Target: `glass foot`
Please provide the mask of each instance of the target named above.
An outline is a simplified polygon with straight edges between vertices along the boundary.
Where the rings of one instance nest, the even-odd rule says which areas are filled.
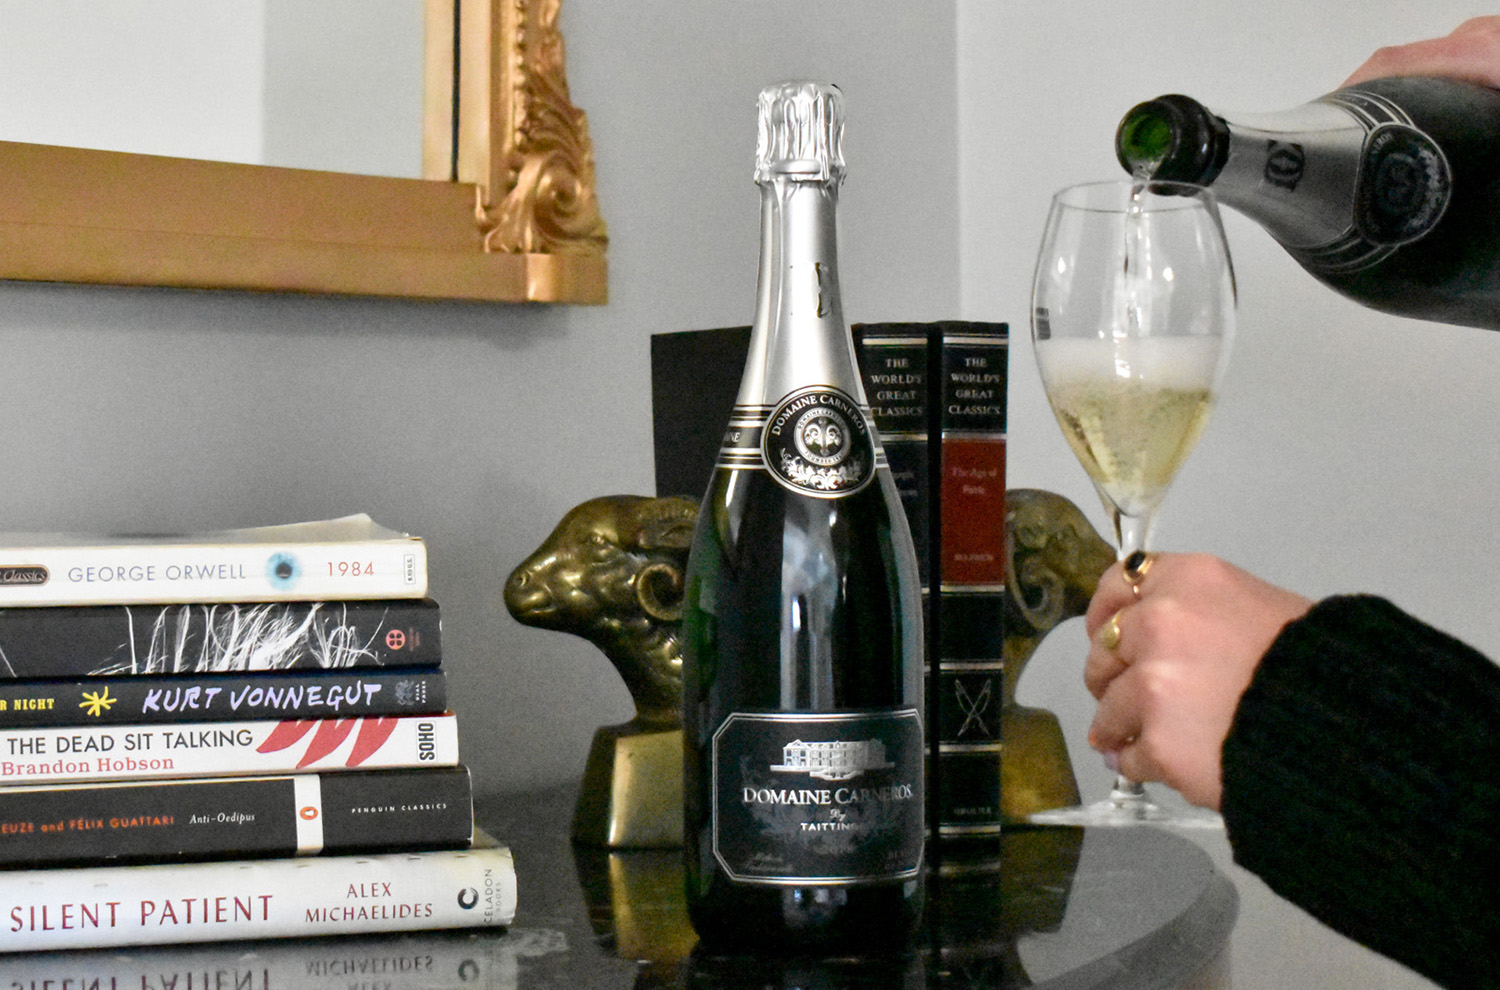
[[[1032,824],[1107,827],[1154,825],[1178,827],[1223,829],[1223,820],[1218,814],[1197,808],[1171,809],[1163,808],[1138,789],[1125,789],[1115,788],[1108,798],[1089,805],[1052,809],[1031,814],[1027,819]]]

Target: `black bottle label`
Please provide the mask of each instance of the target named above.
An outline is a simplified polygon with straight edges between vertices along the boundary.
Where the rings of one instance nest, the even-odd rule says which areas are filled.
[[[1392,256],[1401,246],[1417,240],[1433,230],[1444,215],[1452,194],[1452,169],[1442,149],[1398,104],[1376,93],[1350,89],[1331,94],[1323,99],[1347,111],[1366,131],[1355,178],[1352,223],[1340,237],[1309,247],[1286,246],[1290,254],[1311,272],[1327,275],[1346,275],[1366,270]]]
[[[823,497],[835,497],[850,494],[866,486],[875,474],[874,442],[866,416],[856,401],[843,391],[822,386],[794,391],[771,411],[761,438],[763,462],[780,484],[796,492]]]
[[[727,718],[713,737],[713,854],[733,880],[754,884],[789,885],[887,882],[917,876],[922,868],[924,834],[923,739],[920,716],[914,709],[855,713],[736,713]]]
[[[1449,165],[1440,147],[1420,130],[1400,124],[1383,124],[1373,130],[1367,139],[1356,190],[1356,222],[1362,235],[1374,244],[1385,245],[1403,244],[1420,237],[1434,227],[1443,215],[1451,194],[1451,177]]]

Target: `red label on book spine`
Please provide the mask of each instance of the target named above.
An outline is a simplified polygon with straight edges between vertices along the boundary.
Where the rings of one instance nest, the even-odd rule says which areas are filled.
[[[942,442],[941,517],[941,581],[943,587],[964,586],[1002,586],[1005,579],[1005,462],[1006,442],[1004,438],[961,438],[948,436]]]

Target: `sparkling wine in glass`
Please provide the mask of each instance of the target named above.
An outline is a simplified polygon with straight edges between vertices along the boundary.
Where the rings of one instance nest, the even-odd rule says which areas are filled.
[[[1148,550],[1155,514],[1176,473],[1197,442],[1210,414],[1233,336],[1235,288],[1228,248],[1213,195],[1202,187],[1164,182],[1118,181],[1068,187],[1054,195],[1039,254],[1033,286],[1033,340],[1044,389],[1065,438],[1090,477],[1111,520],[1121,561]],[[1217,815],[1173,813],[1154,803],[1139,784],[1119,776],[1109,798],[1094,805],[1038,813],[1032,821],[1071,824],[1218,824]]]

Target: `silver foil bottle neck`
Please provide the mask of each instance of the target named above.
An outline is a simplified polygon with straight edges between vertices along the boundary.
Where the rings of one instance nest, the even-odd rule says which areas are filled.
[[[761,91],[758,101],[758,134],[755,181],[764,182],[780,176],[807,181],[841,182],[845,173],[842,145],[844,110],[842,94],[835,85],[795,80],[768,87]]]

